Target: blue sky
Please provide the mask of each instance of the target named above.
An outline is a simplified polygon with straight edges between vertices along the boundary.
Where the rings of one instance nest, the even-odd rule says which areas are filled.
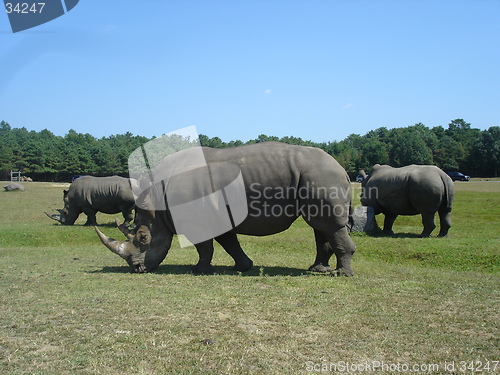
[[[480,130],[500,125],[500,0],[340,1],[248,0],[118,1],[80,0],[79,4],[67,14],[41,26],[13,34],[6,13],[0,12],[0,118],[14,126],[38,131],[46,128],[57,135],[64,135],[71,129],[99,137],[130,132],[136,135],[157,136],[194,124],[199,132],[226,141],[254,139],[260,134],[298,137],[319,142],[341,140],[352,133],[362,134],[379,127],[402,127],[421,122],[430,127],[447,124],[453,119],[462,118]]]

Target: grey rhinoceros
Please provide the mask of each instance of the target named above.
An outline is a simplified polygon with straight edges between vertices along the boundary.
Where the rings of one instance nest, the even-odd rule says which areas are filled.
[[[355,246],[348,233],[349,214],[351,206],[350,180],[345,171],[335,159],[320,149],[273,142],[265,142],[257,144],[223,149],[201,148],[212,180],[207,184],[201,176],[204,169],[192,169],[178,176],[178,180],[153,184],[138,198],[135,219],[135,228],[129,231],[123,224],[118,227],[128,237],[127,241],[118,241],[106,236],[96,227],[96,232],[104,245],[127,261],[135,272],[148,272],[158,267],[168,253],[178,222],[173,221],[173,208],[171,204],[163,209],[155,209],[147,205],[159,195],[177,195],[177,200],[188,201],[211,193],[218,180],[230,182],[234,170],[241,172],[243,198],[229,204],[244,203],[247,214],[228,231],[194,244],[200,257],[192,271],[212,274],[213,238],[219,243],[235,261],[234,269],[242,272],[252,268],[253,262],[243,251],[237,238],[237,234],[260,236],[270,235],[284,231],[300,216],[313,228],[316,242],[316,258],[309,270],[348,276],[354,275],[350,263]],[[200,213],[192,211],[183,223],[193,226],[196,232],[206,232],[208,226],[215,224],[222,219],[216,215],[200,222]],[[164,165],[184,160],[192,150],[185,150],[164,158]],[[329,260],[334,253],[337,261],[335,272],[329,265]],[[233,221],[238,214],[233,212]]]
[[[454,186],[450,177],[436,166],[428,165],[413,165],[397,168],[386,165],[375,164],[368,176],[363,170],[359,171],[363,178],[361,201],[362,205],[375,207],[375,214],[383,213],[385,217],[383,231],[388,234],[393,234],[392,227],[398,215],[421,215],[424,228],[420,236],[428,238],[436,226],[434,220],[435,213],[438,212],[440,219],[440,228],[439,237],[447,236],[451,223],[450,216],[454,194]]]
[[[59,222],[64,225],[73,225],[82,212],[88,216],[85,225],[97,225],[96,218],[96,212],[102,212],[108,214],[122,213],[127,225],[133,220],[133,211],[135,204],[133,192],[128,178],[117,176],[104,177],[82,176],[73,182],[70,186],[68,190],[64,190],[63,194],[64,208],[58,210],[60,214],[50,215],[46,212],[47,216]]]
[[[12,191],[17,190],[24,191],[25,189],[25,188],[22,184],[16,183],[10,183],[8,184],[3,186],[6,192],[7,191]]]

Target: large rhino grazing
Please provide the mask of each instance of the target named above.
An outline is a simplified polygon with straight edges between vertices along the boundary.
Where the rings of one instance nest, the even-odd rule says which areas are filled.
[[[96,218],[97,212],[102,212],[108,214],[122,213],[125,221],[128,225],[133,219],[133,210],[135,203],[133,192],[128,178],[116,176],[104,177],[82,176],[73,182],[68,190],[64,190],[63,194],[64,208],[58,210],[60,214],[50,215],[46,213],[49,217],[60,222],[62,225],[73,225],[82,212],[88,216],[85,225],[97,225]]]
[[[363,178],[361,202],[363,206],[373,206],[376,214],[383,213],[385,217],[383,231],[388,234],[393,234],[392,227],[398,215],[421,215],[424,228],[420,236],[428,238],[436,226],[434,221],[435,213],[438,212],[440,220],[440,228],[439,237],[447,236],[451,223],[450,216],[454,194],[454,186],[450,177],[436,166],[426,165],[412,165],[396,168],[386,165],[375,164],[368,177],[364,171],[359,171]]]
[[[198,197],[207,196],[222,186],[233,180],[235,170],[241,172],[243,199],[235,201],[228,198],[225,204],[232,208],[243,200],[246,215],[239,221],[235,211],[231,220],[235,224],[230,230],[194,244],[199,254],[199,260],[192,270],[198,273],[212,273],[213,238],[219,243],[235,261],[234,269],[242,272],[252,268],[253,262],[243,251],[237,238],[237,234],[260,236],[270,235],[284,231],[300,216],[313,228],[316,242],[316,258],[309,270],[348,276],[354,275],[350,263],[355,246],[348,233],[349,212],[351,207],[350,181],[345,171],[334,158],[317,148],[290,145],[274,142],[256,144],[224,149],[202,148],[207,168],[191,169],[166,182],[153,184],[138,197],[134,229],[130,230],[124,225],[119,225],[120,230],[127,236],[128,241],[118,241],[106,236],[96,227],[96,232],[104,245],[127,261],[135,272],[148,272],[157,268],[167,255],[178,223],[173,218],[172,199],[167,199],[165,209],[155,209],[151,203],[161,194],[183,202],[193,201]],[[207,233],[207,227],[223,219],[215,214],[212,218],[200,220],[201,210],[198,212],[191,212],[182,224],[195,227],[190,233]],[[164,158],[164,165],[175,163],[189,157],[190,150],[184,150]],[[328,265],[332,254],[336,255],[336,267],[335,271]],[[205,183],[202,174],[208,167],[211,183]]]

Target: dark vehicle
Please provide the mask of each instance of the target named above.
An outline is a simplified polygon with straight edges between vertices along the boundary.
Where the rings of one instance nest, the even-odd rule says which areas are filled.
[[[362,183],[363,179],[364,178],[360,175],[357,175],[356,178],[356,182],[361,183]]]
[[[468,181],[470,180],[470,176],[464,175],[463,173],[457,172],[447,172],[448,176],[454,181]]]
[[[71,180],[71,182],[73,182],[79,178],[83,176],[81,175],[74,175]]]

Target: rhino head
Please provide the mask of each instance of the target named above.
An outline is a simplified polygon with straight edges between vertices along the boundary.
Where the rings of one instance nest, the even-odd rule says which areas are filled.
[[[63,209],[58,209],[56,210],[60,213],[58,214],[50,214],[46,211],[44,211],[47,216],[52,219],[64,225],[70,225],[68,219],[68,211]]]
[[[50,218],[59,222],[63,225],[73,225],[78,217],[78,216],[71,207],[68,196],[68,190],[63,190],[63,195],[64,209],[56,209],[60,214],[50,214],[44,211],[46,215]]]
[[[167,255],[173,237],[173,233],[161,223],[161,212],[150,211],[136,208],[135,227],[130,230],[124,223],[120,225],[117,218],[116,223],[121,232],[125,235],[127,241],[119,241],[107,236],[96,227],[94,227],[102,243],[111,251],[127,261],[134,272],[139,273],[149,272],[157,268]]]
[[[371,169],[370,174],[367,175],[364,170],[360,170],[360,174],[363,178],[362,183],[361,181],[362,191],[360,197],[360,201],[362,205],[367,206],[371,206],[376,208],[376,213],[380,209],[378,206],[379,187],[375,185],[373,186],[368,186],[368,183],[373,176],[378,171],[389,166],[383,166],[379,164],[374,164]]]

